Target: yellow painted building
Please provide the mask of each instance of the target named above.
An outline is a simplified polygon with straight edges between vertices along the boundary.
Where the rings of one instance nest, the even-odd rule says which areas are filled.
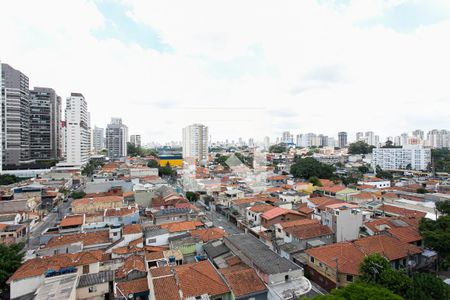
[[[160,155],[159,160],[159,165],[162,166],[166,166],[168,162],[170,166],[173,167],[182,167],[183,165],[183,160],[181,155]]]

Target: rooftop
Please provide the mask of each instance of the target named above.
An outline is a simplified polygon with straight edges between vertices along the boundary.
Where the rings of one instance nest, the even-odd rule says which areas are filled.
[[[114,271],[110,270],[106,271],[101,271],[97,273],[87,274],[79,276],[79,280],[77,288],[81,288],[98,284],[108,282],[112,282],[114,279]]]
[[[254,266],[266,274],[274,274],[286,272],[301,268],[285,258],[282,257],[272,251],[263,243],[250,234],[242,233],[225,237],[225,241],[230,243],[249,259],[251,260]]]

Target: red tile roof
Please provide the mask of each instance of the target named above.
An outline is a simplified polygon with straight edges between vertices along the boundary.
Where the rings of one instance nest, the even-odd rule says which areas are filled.
[[[130,294],[140,293],[145,292],[149,290],[148,285],[147,277],[144,278],[136,279],[128,281],[118,282],[117,284],[117,288],[122,292],[117,294],[121,296],[123,295],[127,296]]]
[[[226,234],[224,230],[219,228],[215,228],[200,229],[191,231],[191,236],[195,237],[199,237],[203,242],[206,242],[223,238]]]
[[[327,226],[321,224],[315,223],[317,224],[308,224],[297,226],[296,226],[285,228],[285,231],[291,234],[297,238],[302,240],[307,239],[309,239],[319,237],[326,235],[332,235],[333,231]]]
[[[87,251],[71,254],[62,254],[45,257],[40,257],[28,260],[23,263],[14,273],[8,280],[8,282],[12,281],[26,278],[31,277],[40,276],[50,269],[57,271],[63,268],[73,266],[77,267],[78,266],[86,265],[105,260],[104,252],[100,250],[95,250],[93,251]]]
[[[72,207],[80,205],[85,205],[90,203],[91,201],[95,203],[96,202],[123,202],[123,197],[119,196],[104,196],[102,197],[96,197],[86,198],[74,200],[71,202]]]
[[[84,217],[83,215],[75,215],[71,216],[67,216],[61,221],[59,226],[61,227],[74,226],[79,226],[83,225]]]
[[[255,271],[247,266],[240,269],[235,269],[235,267],[227,268],[220,270],[231,288],[235,297],[242,297],[247,295],[259,293],[267,291],[267,288],[263,281],[260,279]]]
[[[146,253],[145,255],[145,259],[148,261],[153,261],[157,260],[164,259],[164,252],[162,251],[158,252],[154,252]]]
[[[51,238],[47,244],[46,248],[56,247],[75,243],[80,242],[85,246],[99,244],[105,244],[110,242],[108,230],[103,230],[99,231],[79,233],[59,236]]]
[[[167,229],[168,231],[172,233],[174,232],[178,232],[194,230],[198,227],[200,227],[204,225],[201,221],[193,220],[195,221],[190,221],[176,222],[170,223],[160,224],[160,227],[163,228]]]
[[[385,213],[393,214],[401,216],[410,217],[422,218],[426,216],[426,213],[424,212],[414,210],[398,207],[392,205],[388,205],[384,204],[377,209],[379,210],[385,211]]]
[[[330,205],[331,204],[342,203],[346,203],[343,201],[328,197],[316,197],[314,198],[310,198],[309,201],[315,205],[318,208],[322,210],[326,208],[326,206]]]
[[[116,270],[116,278],[122,278],[127,276],[127,274],[134,270],[140,271],[142,272],[146,272],[145,262],[144,261],[144,257],[141,255],[131,255],[125,259],[123,266]]]
[[[307,225],[312,224],[317,224],[321,223],[317,220],[315,219],[301,219],[299,220],[295,220],[283,222],[278,223],[280,224],[282,228],[287,228],[297,226]]]
[[[325,187],[319,187],[319,190],[321,190],[325,192],[332,193],[336,193],[345,189],[347,188],[345,186],[335,185],[337,186]]]
[[[115,217],[113,216],[119,217],[123,216],[130,215],[134,214],[136,212],[136,208],[132,207],[131,208],[125,207],[121,207],[123,208],[114,208],[106,209],[104,215],[108,217]]]
[[[291,214],[301,215],[300,213],[292,210],[286,209],[280,207],[276,207],[272,209],[265,212],[261,215],[261,218],[268,220],[270,220],[282,215]]]
[[[133,234],[142,233],[142,229],[140,224],[127,224],[129,225],[125,225],[122,230],[124,235]]]
[[[274,206],[267,204],[257,204],[249,208],[249,210],[255,213],[263,213],[274,208]]]
[[[222,279],[213,266],[207,259],[196,263],[192,263],[184,265],[180,265],[175,267],[176,272],[179,279],[179,285],[183,293],[183,297],[191,297],[198,296],[205,294],[212,296],[224,294],[229,292],[229,289],[226,284]]]
[[[360,248],[367,256],[374,253],[378,253],[386,257],[390,261],[406,257],[413,254],[418,254],[422,252],[420,248],[401,241],[399,239],[386,235],[376,235],[359,239],[354,241],[354,244]]]
[[[166,277],[153,278],[153,284],[155,296],[155,300],[181,300],[178,287],[174,276],[164,276]]]

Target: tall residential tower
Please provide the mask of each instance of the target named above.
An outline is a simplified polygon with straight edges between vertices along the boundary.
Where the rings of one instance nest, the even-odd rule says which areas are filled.
[[[194,124],[183,128],[182,134],[183,148],[183,158],[193,158],[199,161],[206,160],[208,155],[208,127],[204,125],[200,124]]]

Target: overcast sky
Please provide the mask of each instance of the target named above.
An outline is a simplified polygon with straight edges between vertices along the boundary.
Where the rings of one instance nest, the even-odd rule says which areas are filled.
[[[21,1],[0,1],[0,59],[25,73],[30,79],[30,86],[51,86],[65,99],[72,92],[82,92],[86,98],[91,115],[91,125],[105,127],[111,117],[122,117],[131,134],[141,134],[144,142],[181,140],[181,128],[191,123],[199,122],[209,126],[212,139],[218,140],[255,137],[258,141],[267,135],[274,138],[289,129],[294,134],[312,132],[336,136],[338,131],[354,132],[372,130],[384,137],[415,129],[450,128],[450,0],[383,1],[379,0],[331,1],[247,1],[206,1],[134,0],[112,1]]]

